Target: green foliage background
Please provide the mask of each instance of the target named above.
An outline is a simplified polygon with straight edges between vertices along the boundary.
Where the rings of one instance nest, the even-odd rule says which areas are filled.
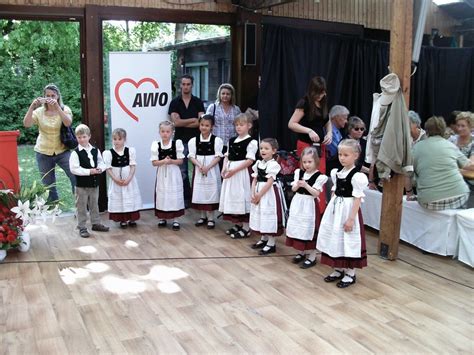
[[[75,126],[82,120],[81,103],[80,40],[79,26],[78,22],[44,21],[19,21],[1,19],[0,24],[0,130],[20,130],[20,143],[34,144],[37,136],[37,128],[24,129],[22,122],[23,118],[33,99],[43,95],[42,90],[48,83],[55,83],[60,88],[63,98],[63,102],[72,109]],[[108,52],[113,51],[142,51],[174,43],[175,39],[175,24],[168,23],[115,21],[103,23],[104,73],[104,91],[106,108],[108,105]],[[184,28],[184,41],[226,35],[230,34],[230,28],[225,26],[186,24]]]

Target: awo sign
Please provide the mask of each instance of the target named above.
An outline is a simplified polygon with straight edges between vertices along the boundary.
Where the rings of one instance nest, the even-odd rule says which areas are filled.
[[[150,52],[146,53],[136,52],[131,53],[123,52],[114,52],[109,54],[110,82],[110,133],[116,128],[124,128],[127,132],[127,145],[135,148],[137,152],[137,166],[136,175],[138,179],[145,208],[153,207],[154,185],[156,171],[150,164],[150,148],[152,141],[159,139],[158,126],[161,121],[168,119],[168,110],[171,99],[171,59],[169,52]]]
[[[158,83],[155,79],[146,77],[148,78],[143,78],[137,81],[131,78],[124,78],[118,81],[115,87],[114,93],[115,99],[122,110],[133,119],[138,122],[139,121],[138,110],[143,108],[147,109],[151,108],[155,108],[159,106],[164,107],[168,107],[169,95],[167,92],[160,92]],[[128,84],[132,86],[129,94],[121,94],[133,98],[132,102],[127,105],[128,100],[122,100],[120,89]],[[149,90],[143,92],[142,90]]]

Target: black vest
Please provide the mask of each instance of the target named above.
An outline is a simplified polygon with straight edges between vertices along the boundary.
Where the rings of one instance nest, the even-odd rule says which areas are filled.
[[[111,154],[112,156],[112,160],[111,165],[114,167],[123,167],[128,166],[130,162],[129,155],[129,148],[125,147],[123,155],[119,155],[114,149],[110,149]]]
[[[200,135],[196,135],[196,155],[205,156],[214,156],[215,154],[215,142],[216,136],[212,135],[209,142],[204,142],[200,140]]]
[[[86,149],[80,150],[77,147],[75,150],[79,158],[79,162],[81,167],[85,169],[89,169],[96,168],[97,164],[98,150],[94,147],[91,151],[92,157],[93,155],[94,166],[91,166],[89,158]],[[85,187],[94,188],[99,185],[99,175],[80,176],[76,175],[76,187]]]
[[[158,146],[159,160],[161,160],[165,159],[168,155],[171,159],[176,160],[177,158],[176,147],[176,143],[173,139],[171,146],[171,148],[165,149],[161,148],[161,142],[158,142]]]
[[[351,181],[353,176],[358,172],[358,168],[353,168],[348,174],[345,178],[341,178],[337,177],[335,195],[339,197],[353,197],[352,195],[353,189]],[[342,168],[338,170],[339,173],[342,169]]]
[[[239,161],[244,160],[246,159],[247,151],[247,147],[249,144],[253,139],[252,137],[248,137],[248,138],[236,143],[235,142],[235,141],[237,137],[234,137],[229,140],[229,149],[228,160],[231,161]]]
[[[257,167],[257,182],[267,182],[268,178],[266,176],[266,169],[264,169]]]
[[[309,179],[305,180],[311,187],[314,185],[317,179],[317,178],[322,174],[318,171],[311,175]],[[300,194],[307,195],[311,195],[308,191],[308,190],[302,187],[300,187],[296,192]],[[302,180],[304,175],[304,171],[300,169],[298,181],[299,180]]]

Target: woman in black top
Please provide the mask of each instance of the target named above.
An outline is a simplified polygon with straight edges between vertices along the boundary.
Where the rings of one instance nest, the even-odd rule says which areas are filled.
[[[294,112],[290,119],[288,126],[292,131],[298,134],[297,151],[299,156],[303,149],[316,143],[321,144],[322,156],[321,162],[323,162],[322,166],[325,166],[325,145],[331,143],[332,139],[332,127],[328,116],[326,86],[325,78],[320,77],[313,77],[309,83],[307,93],[297,104]],[[325,170],[318,169],[324,173]]]
[[[288,125],[289,129],[298,134],[297,147],[297,153],[299,157],[305,148],[314,145],[319,145],[320,149],[320,158],[318,170],[324,175],[326,172],[326,145],[330,144],[332,140],[332,124],[328,117],[327,100],[326,83],[324,78],[317,76],[311,79],[308,85],[307,94],[297,103],[295,111],[291,117]],[[320,209],[323,213],[326,204],[324,191],[320,196]]]

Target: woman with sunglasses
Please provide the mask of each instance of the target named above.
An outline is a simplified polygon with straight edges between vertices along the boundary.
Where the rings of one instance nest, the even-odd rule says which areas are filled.
[[[365,162],[366,145],[367,143],[366,139],[363,136],[366,129],[364,121],[360,118],[356,116],[351,116],[348,121],[347,134],[347,138],[356,140],[359,144],[361,148],[361,152],[358,160],[355,167],[358,167],[362,173],[369,174],[369,170],[370,164],[366,163]]]

